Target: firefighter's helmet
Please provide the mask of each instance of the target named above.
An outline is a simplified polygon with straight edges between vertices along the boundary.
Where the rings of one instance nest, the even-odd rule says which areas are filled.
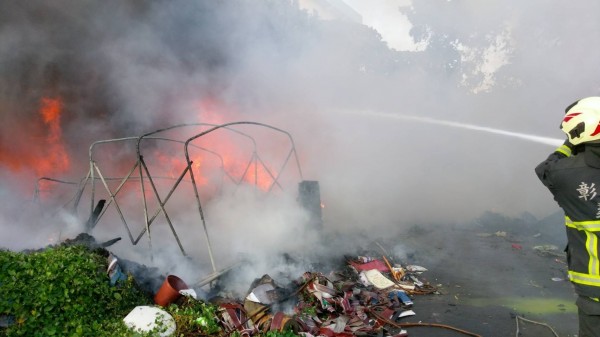
[[[561,129],[566,133],[570,143],[576,145],[583,143],[600,141],[600,97],[588,97],[579,100],[568,106],[565,110],[566,113],[560,126]]]

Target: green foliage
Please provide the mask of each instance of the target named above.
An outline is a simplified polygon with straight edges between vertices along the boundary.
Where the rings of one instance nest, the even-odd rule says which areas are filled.
[[[186,336],[209,335],[216,334],[222,330],[217,319],[217,314],[218,306],[203,302],[187,298],[185,298],[178,304],[170,304],[166,310],[174,317],[177,328],[175,336]]]
[[[0,337],[26,336],[113,337],[117,336],[132,337],[157,337],[166,327],[158,326],[154,331],[145,333],[135,332],[126,327],[122,320],[137,305],[152,305],[152,299],[137,288],[134,280],[130,275],[126,281],[112,287],[106,271],[108,261],[103,255],[89,250],[82,246],[59,246],[32,253],[19,253],[0,250],[0,316],[14,317],[15,324],[5,329],[0,328]],[[208,303],[187,298],[183,298],[176,303],[164,308],[175,319],[177,330],[173,336],[181,337],[192,336],[219,336],[223,332],[218,317],[218,306]],[[272,331],[260,334],[256,337],[299,337],[292,331]]]
[[[262,333],[255,335],[255,337],[297,337],[301,336],[295,333],[291,330],[286,330],[284,331],[270,331]],[[235,331],[231,333],[230,337],[241,337],[241,335],[239,331]]]
[[[18,253],[0,250],[0,315],[15,317],[16,324],[4,330],[0,330],[0,336],[127,336],[132,334],[121,321],[135,306],[151,303],[151,299],[137,288],[132,277],[116,286],[111,286],[105,271],[107,267],[106,258],[81,246],[60,246],[33,253]]]
[[[259,336],[264,337],[296,337],[300,336],[298,335],[291,330],[286,330],[282,331],[269,331],[263,334],[259,335]]]

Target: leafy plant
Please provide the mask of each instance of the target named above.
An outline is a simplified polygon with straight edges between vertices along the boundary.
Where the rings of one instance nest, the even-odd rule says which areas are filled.
[[[285,330],[283,331],[270,331],[262,333],[256,334],[255,337],[297,337],[301,336],[295,333],[291,330]],[[233,331],[235,332],[231,333],[230,337],[241,337],[241,335],[239,331]]]
[[[261,336],[266,337],[296,337],[300,336],[298,335],[291,330],[285,330],[283,331],[269,331],[261,335]]]
[[[7,328],[0,328],[0,337],[27,336],[61,336],[112,337],[116,336],[131,337],[158,337],[167,327],[157,324],[157,328],[149,332],[132,331],[123,322],[123,318],[134,308],[139,305],[153,305],[152,298],[139,289],[131,275],[124,281],[112,287],[106,272],[108,262],[105,256],[106,250],[91,251],[83,246],[57,246],[37,252],[21,253],[0,250],[0,317],[10,317],[15,323]],[[182,299],[164,309],[176,320],[176,330],[173,336],[181,337],[194,336],[220,336],[223,330],[218,319],[218,306],[208,303],[187,298]],[[270,331],[265,333],[259,333],[254,337],[299,337],[292,331]]]
[[[185,298],[178,304],[172,304],[168,306],[167,311],[174,317],[177,327],[176,334],[178,336],[214,335],[221,331],[221,327],[217,319],[217,314],[218,306],[200,301]]]
[[[106,258],[98,252],[93,252],[82,246],[59,246],[37,252],[29,253],[19,253],[0,250],[0,315],[15,317],[15,323],[4,330],[0,330],[0,335],[8,336],[124,336],[133,335],[121,320],[136,306],[151,303],[151,298],[137,288],[132,276],[116,286],[111,286],[105,271],[107,266]]]

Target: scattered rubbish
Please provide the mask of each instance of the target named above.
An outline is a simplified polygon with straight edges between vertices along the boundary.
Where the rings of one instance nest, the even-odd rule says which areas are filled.
[[[523,246],[522,248],[522,245],[513,243],[514,244],[511,244],[512,249],[517,250],[522,250]]]
[[[421,287],[425,286],[424,285],[424,283],[419,280],[415,275],[411,274],[409,274],[408,277],[413,283],[414,284],[411,288],[411,286],[403,286],[404,289],[408,289],[407,288],[411,290],[414,289],[414,286]]]
[[[405,305],[406,306],[411,306],[414,304],[413,303],[409,296],[407,295],[405,291],[401,290],[396,290],[398,291],[391,291],[388,295],[389,299],[393,302],[399,300],[401,304]]]
[[[121,237],[118,237],[107,241],[100,244],[101,247],[105,248],[109,247],[118,242],[121,240]]]
[[[553,281],[556,282],[564,281],[564,279],[559,277],[554,277],[550,279]]]
[[[542,245],[534,246],[533,248],[537,253],[543,256],[547,256],[564,257],[565,255],[562,251],[561,253],[559,249],[557,246],[549,244],[544,244],[546,245]]]
[[[557,246],[549,244],[544,244],[546,245],[542,245],[534,246],[533,249],[539,251],[557,251],[559,248]]]
[[[197,295],[194,289],[182,289],[184,290],[180,290],[179,292],[181,295],[195,299],[198,299]]]
[[[532,236],[535,238],[537,238],[541,236],[541,233],[536,233],[536,234]]]
[[[370,283],[378,289],[386,289],[394,286],[396,284],[395,283],[387,278],[379,271],[375,269],[371,269],[373,270],[364,271],[365,276]]]
[[[417,314],[412,309],[414,295],[435,294],[437,289],[425,282],[420,281],[415,275],[425,272],[426,268],[414,265],[404,269],[397,264],[383,272],[376,268],[365,270],[367,265],[373,267],[379,258],[346,258],[348,270],[333,272],[327,275],[317,272],[306,272],[298,279],[292,283],[291,289],[279,287],[269,275],[265,275],[253,282],[243,300],[219,298],[218,320],[225,328],[224,334],[238,333],[246,336],[273,331],[282,331],[289,329],[305,336],[316,336],[335,337],[365,335],[381,335],[385,333],[391,337],[409,336],[400,324],[421,324],[419,323],[402,323],[402,319]],[[384,257],[385,266],[391,265],[390,261]]]
[[[360,262],[364,264],[365,263],[366,263],[376,260],[372,257],[364,256],[359,256],[358,255],[357,260]]]
[[[109,265],[108,263],[107,274],[109,276],[110,282],[113,286],[122,281],[124,281],[127,279],[127,275],[124,274],[122,270],[119,264],[118,265],[118,260],[114,255],[110,254],[109,253],[108,259]]]
[[[364,286],[368,287],[373,285],[368,279],[364,271],[359,274],[359,280],[362,284]]]
[[[399,316],[399,318],[407,317],[409,316],[413,316],[417,314],[415,312],[411,310],[406,310],[408,311],[403,311]]]
[[[437,288],[420,278],[427,268],[414,264],[399,264],[389,257],[377,258],[352,258],[340,269],[326,274],[308,271],[282,288],[267,274],[254,281],[246,293],[238,299],[229,297],[230,293],[203,293],[197,296],[197,283],[191,289],[179,276],[152,274],[152,290],[159,288],[154,297],[156,306],[137,306],[123,320],[128,327],[142,334],[148,332],[157,336],[188,335],[177,331],[192,323],[196,329],[207,332],[211,326],[223,336],[237,335],[251,337],[274,331],[292,331],[296,334],[308,337],[316,336],[333,337],[369,336],[403,337],[409,335],[403,328],[415,326],[424,326],[450,328],[439,324],[413,323],[408,318],[416,315],[414,302],[418,295],[437,294]],[[107,252],[107,270],[112,280],[118,280],[122,274],[131,275],[132,262],[120,259]],[[194,306],[192,317],[183,321],[177,313],[188,304]],[[0,314],[0,326],[15,324],[15,318]],[[376,262],[386,266],[385,270],[374,269],[364,270],[366,265]],[[206,300],[213,305],[209,306],[193,302]],[[201,308],[201,316],[196,313]]]
[[[248,300],[257,303],[265,304],[269,304],[273,303],[273,299],[271,294],[275,291],[275,286],[271,283],[263,283],[255,287],[246,298]]]
[[[102,199],[100,199],[89,218],[86,224],[87,233],[88,232],[92,230],[95,226],[103,209],[106,202],[106,200]]]
[[[2,314],[1,316],[0,314],[0,328],[6,328],[10,326],[15,324],[15,317],[11,315],[6,315]]]
[[[179,298],[181,295],[180,291],[183,290],[189,289],[186,283],[178,277],[174,275],[168,275],[156,294],[155,293],[154,299],[155,303],[161,306],[166,306]]]
[[[392,266],[391,273],[393,277],[396,281],[400,281],[403,278],[405,274],[405,270],[401,267],[393,267]]]
[[[429,270],[425,268],[420,266],[414,265],[409,265],[405,267],[406,270],[413,273],[417,273],[419,274],[423,272],[427,271]]]
[[[172,316],[167,312],[158,308],[150,306],[137,306],[123,319],[124,323],[131,329],[137,332],[143,333],[146,332],[157,332],[160,337],[167,337],[173,335],[176,329],[176,323]]]
[[[360,271],[365,271],[375,269],[382,272],[386,272],[389,271],[389,267],[382,261],[378,259],[373,259],[366,262],[360,262],[356,260],[348,259],[348,262],[355,270]]]
[[[476,236],[481,237],[490,237],[494,236],[499,237],[507,237],[507,232],[503,231],[498,231],[494,233],[477,233]]]

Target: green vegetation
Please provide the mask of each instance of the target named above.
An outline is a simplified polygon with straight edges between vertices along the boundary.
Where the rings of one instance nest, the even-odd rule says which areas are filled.
[[[126,337],[155,336],[161,331],[160,325],[154,332],[142,334],[131,331],[123,322],[123,318],[135,307],[141,305],[153,305],[152,297],[140,290],[132,276],[112,287],[106,272],[107,264],[106,251],[100,249],[92,251],[83,246],[57,246],[37,252],[21,253],[0,250],[0,317],[12,317],[15,323],[6,328],[0,328],[0,337],[27,336],[64,336],[109,337],[122,336]],[[178,328],[172,337],[203,336],[218,336],[224,333],[217,318],[218,306],[209,303],[185,298],[163,309],[172,315]],[[297,337],[292,331],[259,333],[258,337]]]
[[[138,289],[131,277],[117,286],[111,286],[106,274],[107,262],[106,258],[98,252],[93,252],[82,246],[60,246],[33,253],[17,253],[6,251],[0,251],[0,292],[2,296],[0,303],[0,315],[14,316],[15,324],[4,330],[0,330],[0,336],[104,336],[127,335],[128,330],[121,320],[136,306],[151,303],[151,298]]]
[[[175,320],[177,328],[175,336],[197,336],[216,335],[221,331],[220,323],[216,320],[218,307],[214,305],[192,299],[184,298],[179,305],[175,304],[168,305],[167,311],[172,315]]]

